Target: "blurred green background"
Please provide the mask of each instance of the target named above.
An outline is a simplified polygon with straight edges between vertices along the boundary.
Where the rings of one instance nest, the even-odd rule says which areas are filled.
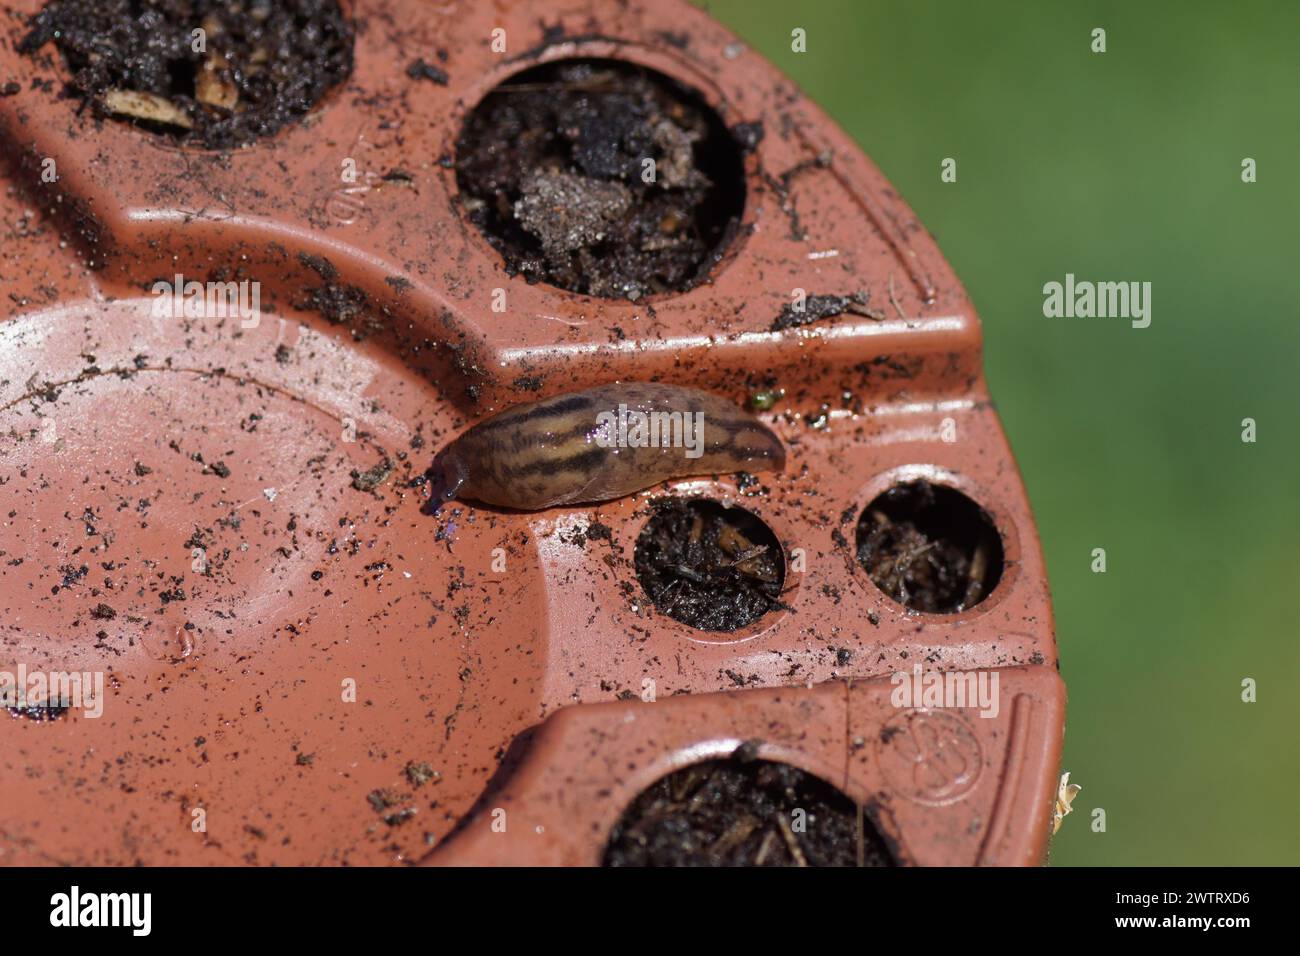
[[[1300,654],[1293,605],[1300,596],[1300,434],[1294,422],[1300,395],[1300,180],[1300,3],[1046,2],[716,0],[703,6],[789,75],[864,147],[936,237],[983,318],[988,378],[1033,503],[1048,564],[1069,706],[1063,767],[1084,788],[1051,851],[1052,864],[1300,864]],[[1139,331],[1121,319],[1047,319],[1041,286],[1069,272],[1080,279],[1152,282],[1152,325]],[[1108,573],[1090,572],[1092,548],[1106,548]],[[940,182],[942,158],[957,159],[957,183]],[[1244,677],[1258,681],[1258,703],[1240,702]],[[1241,421],[1258,421],[1258,443],[1241,442]],[[807,53],[791,52],[792,28],[807,30]],[[1107,30],[1107,53],[1089,50],[1094,27]],[[1258,161],[1257,183],[1240,180],[1244,157]],[[1090,811],[1105,808],[1107,832],[1091,832]]]

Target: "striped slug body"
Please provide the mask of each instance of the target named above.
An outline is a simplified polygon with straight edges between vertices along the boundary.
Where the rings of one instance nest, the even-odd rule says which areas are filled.
[[[780,439],[766,426],[734,404],[718,396],[692,388],[654,383],[624,383],[596,387],[510,408],[470,428],[438,453],[430,470],[436,494],[443,499],[463,498],[503,507],[525,510],[616,499],[677,477],[784,469],[785,451]]]

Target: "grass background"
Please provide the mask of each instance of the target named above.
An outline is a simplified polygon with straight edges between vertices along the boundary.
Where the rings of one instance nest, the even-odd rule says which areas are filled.
[[[1084,789],[1052,849],[1052,864],[1300,864],[1300,703],[1300,647],[1296,639],[1300,465],[1295,419],[1300,391],[1300,245],[1295,218],[1300,211],[1300,6],[1293,3],[1065,2],[903,0],[716,0],[702,5],[791,77],[842,125],[883,170],[936,237],[983,317],[988,378],[1033,503],[1048,563],[1069,702],[1064,767]],[[1071,271],[1080,279],[1152,282],[1152,326],[1136,331],[1125,320],[1044,319],[1042,285]],[[1258,681],[1258,703],[1240,702],[1243,677]],[[940,182],[942,158],[957,159],[958,182]],[[1107,549],[1108,573],[1089,571],[1094,547]],[[1095,806],[1106,810],[1107,832],[1092,833],[1089,816]],[[1090,52],[1092,28],[1107,29],[1107,53]],[[1241,442],[1241,420],[1258,421],[1258,443]],[[1258,182],[1241,182],[1242,158],[1258,161]],[[807,30],[807,53],[790,51],[792,28]]]

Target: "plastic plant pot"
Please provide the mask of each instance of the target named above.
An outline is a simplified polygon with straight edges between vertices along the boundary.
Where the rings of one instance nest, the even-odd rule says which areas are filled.
[[[304,115],[242,149],[215,150],[90,109],[61,91],[68,67],[53,45],[20,54],[25,17],[7,21],[0,56],[5,170],[0,261],[0,440],[6,517],[0,527],[0,669],[103,675],[102,710],[0,714],[0,861],[11,864],[600,864],[615,825],[639,794],[669,772],[749,746],[758,757],[806,770],[858,803],[898,864],[1037,864],[1045,858],[1065,714],[1047,581],[1029,504],[984,381],[978,316],[935,244],[872,163],[777,71],[688,4],[356,3],[352,71]],[[570,60],[624,63],[687,89],[723,126],[744,188],[735,223],[686,288],[621,298],[575,292],[516,272],[475,222],[458,179],[458,143],[475,108],[518,73]],[[790,451],[783,473],[689,478],[604,504],[521,512],[457,502],[431,517],[421,479],[435,451],[470,423],[517,403],[615,381],[659,381],[703,388],[759,410]],[[696,498],[746,510],[781,546],[780,601],[741,627],[708,631],[677,619],[645,593],[636,558],[659,501]],[[918,608],[897,552],[909,508],[921,533],[942,537],[948,520],[990,529],[967,574],[980,583],[952,608]],[[998,677],[998,707],[899,705],[894,692],[918,664],[926,672]],[[190,314],[156,289],[174,279],[258,283],[258,314]]]

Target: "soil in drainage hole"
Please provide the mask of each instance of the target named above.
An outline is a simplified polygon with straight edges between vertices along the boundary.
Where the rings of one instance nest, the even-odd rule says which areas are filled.
[[[354,30],[334,0],[54,0],[33,17],[18,51],[33,54],[53,40],[67,62],[70,91],[88,101],[99,114],[132,121],[197,146],[221,149],[235,148],[273,134],[309,111],[327,91],[351,74]]]
[[[606,60],[570,60],[542,65],[514,75],[491,92],[469,116],[457,145],[457,180],[466,212],[505,259],[508,272],[578,293],[634,300],[653,293],[685,291],[701,281],[735,233],[744,206],[742,147],[699,96],[659,73],[622,62]]]
[[[662,778],[638,796],[615,826],[605,852],[603,865],[622,867],[655,866],[893,866],[895,861],[864,811],[846,795],[820,779],[791,766],[753,759],[754,745],[746,743],[731,758],[693,765]]]
[[[758,517],[740,507],[728,508],[712,500],[675,498],[656,501],[652,516],[637,539],[634,560],[638,578],[657,610],[687,625],[709,631],[733,631],[755,621],[771,610],[783,606],[780,597],[786,571],[780,541]]]
[[[956,613],[978,605],[995,589],[1003,571],[1004,555],[1000,536],[989,515],[971,499],[955,489],[921,480],[893,487],[873,500],[863,513],[857,527],[857,558],[875,584],[890,597],[911,609],[932,613]]]

